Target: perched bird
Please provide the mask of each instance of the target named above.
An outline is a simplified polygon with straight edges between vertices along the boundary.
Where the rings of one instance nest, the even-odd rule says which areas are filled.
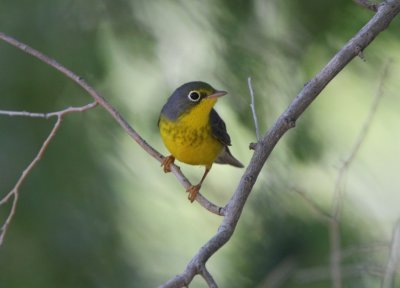
[[[189,195],[188,198],[192,203],[197,195],[205,178],[212,167],[213,163],[226,164],[242,168],[243,164],[232,155],[228,148],[231,144],[230,136],[227,132],[225,123],[213,108],[218,98],[227,94],[227,92],[217,90],[205,82],[196,81],[184,84],[175,90],[169,98],[161,111],[158,123],[161,136],[164,143],[171,155],[164,158],[162,165],[165,173],[170,172],[170,166],[176,159],[184,163],[195,165],[205,165],[205,171],[199,183],[188,188]]]

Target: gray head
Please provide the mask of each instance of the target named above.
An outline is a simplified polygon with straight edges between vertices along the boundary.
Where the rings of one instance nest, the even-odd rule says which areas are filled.
[[[162,107],[161,113],[163,116],[171,120],[176,120],[180,116],[186,112],[190,111],[193,107],[199,104],[203,99],[208,98],[214,98],[225,95],[227,93],[224,91],[219,91],[215,89],[207,83],[199,81],[195,81],[186,83],[177,88],[168,99],[166,104]]]

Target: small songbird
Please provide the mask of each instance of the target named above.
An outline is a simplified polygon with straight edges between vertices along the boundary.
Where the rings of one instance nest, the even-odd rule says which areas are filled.
[[[171,155],[164,158],[162,165],[165,173],[170,172],[170,166],[176,159],[184,163],[195,165],[205,165],[205,171],[199,183],[188,188],[189,195],[188,198],[192,203],[197,195],[203,182],[214,163],[227,164],[241,168],[245,166],[233,156],[228,148],[231,144],[230,136],[227,132],[225,123],[213,108],[218,98],[227,94],[227,92],[217,90],[205,82],[196,81],[184,84],[175,90],[169,98],[161,111],[158,123],[161,136],[164,143]]]

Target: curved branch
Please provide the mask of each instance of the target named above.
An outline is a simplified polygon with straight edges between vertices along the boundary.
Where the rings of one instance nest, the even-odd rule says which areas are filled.
[[[0,33],[0,39],[13,46],[33,56],[57,70],[72,80],[81,87],[101,106],[113,117],[126,132],[129,135],[149,154],[158,161],[162,163],[164,156],[147,143],[129,124],[112,105],[81,77],[77,75],[55,60],[23,43],[1,32]],[[220,216],[224,215],[224,208],[218,206],[212,203],[199,193],[196,198],[196,201],[209,211]],[[183,175],[178,166],[171,164],[171,170],[186,191],[191,185],[187,178]]]
[[[283,135],[291,128],[295,126],[295,122],[333,78],[355,57],[368,46],[379,33],[386,29],[392,20],[400,11],[400,0],[392,0],[384,2],[378,7],[378,11],[368,23],[351,39],[344,46],[315,77],[308,82],[283,113],[277,120],[273,126],[255,146],[255,151],[249,165],[246,169],[236,190],[226,207],[225,216],[217,232],[197,253],[192,259],[183,273],[176,276],[159,287],[166,288],[174,288],[183,287],[191,282],[194,276],[199,273],[193,263],[201,263],[205,264],[209,258],[223,246],[227,242],[228,242],[234,231],[244,206],[262,168],[275,146]]]
[[[12,116],[19,116],[38,117],[42,118],[57,117],[57,120],[53,127],[51,131],[43,143],[36,156],[25,169],[10,192],[5,195],[0,201],[0,206],[8,202],[12,197],[13,199],[10,211],[8,215],[0,229],[0,247],[3,242],[9,226],[12,220],[16,210],[18,201],[20,187],[27,177],[32,170],[42,158],[50,143],[55,136],[57,132],[61,126],[63,118],[66,114],[77,112],[83,112],[93,108],[97,106],[97,102],[93,102],[84,106],[78,107],[70,107],[63,110],[57,112],[47,113],[34,113],[26,112],[8,111],[0,110],[0,114]]]

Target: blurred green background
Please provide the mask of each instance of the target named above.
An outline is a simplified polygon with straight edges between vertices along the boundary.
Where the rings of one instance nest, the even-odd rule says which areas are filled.
[[[349,1],[291,0],[146,1],[124,0],[53,1],[49,0],[23,1],[0,0],[0,30],[51,56],[84,78],[112,103],[139,133],[160,152],[166,153],[157,131],[158,113],[169,95],[179,85],[190,80],[203,80],[231,94],[218,102],[216,109],[225,120],[233,143],[232,152],[246,165],[252,154],[247,147],[255,138],[246,79],[252,77],[261,131],[265,132],[311,77],[321,69],[340,47],[374,15]],[[207,263],[220,287],[332,287],[329,275],[329,231],[327,223],[296,191],[302,191],[326,212],[330,213],[336,178],[344,160],[348,157],[362,127],[381,80],[384,66],[391,61],[381,101],[367,137],[345,178],[342,221],[341,225],[343,280],[345,287],[378,287],[386,263],[392,227],[400,215],[400,180],[398,173],[400,139],[399,126],[400,20],[396,19],[365,51],[365,61],[357,58],[333,80],[287,135],[279,143],[267,163],[249,199],[232,240]],[[155,287],[182,271],[192,256],[215,232],[222,220],[195,204],[190,204],[183,189],[172,175],[164,174],[159,164],[133,142],[101,107],[86,113],[68,115],[43,158],[22,186],[17,211],[0,252],[0,287],[12,288],[81,287]],[[91,102],[90,97],[68,79],[48,66],[0,41],[0,110],[47,112]],[[35,119],[0,116],[0,195],[6,194],[35,155],[52,127],[54,120]],[[243,170],[215,164],[202,189],[205,196],[220,206],[226,203],[238,183]],[[197,182],[203,172],[199,167],[180,166],[192,182]],[[0,218],[3,222],[11,205],[0,206]],[[205,287],[205,283],[197,277],[190,287]],[[283,281],[274,281],[280,274]]]

